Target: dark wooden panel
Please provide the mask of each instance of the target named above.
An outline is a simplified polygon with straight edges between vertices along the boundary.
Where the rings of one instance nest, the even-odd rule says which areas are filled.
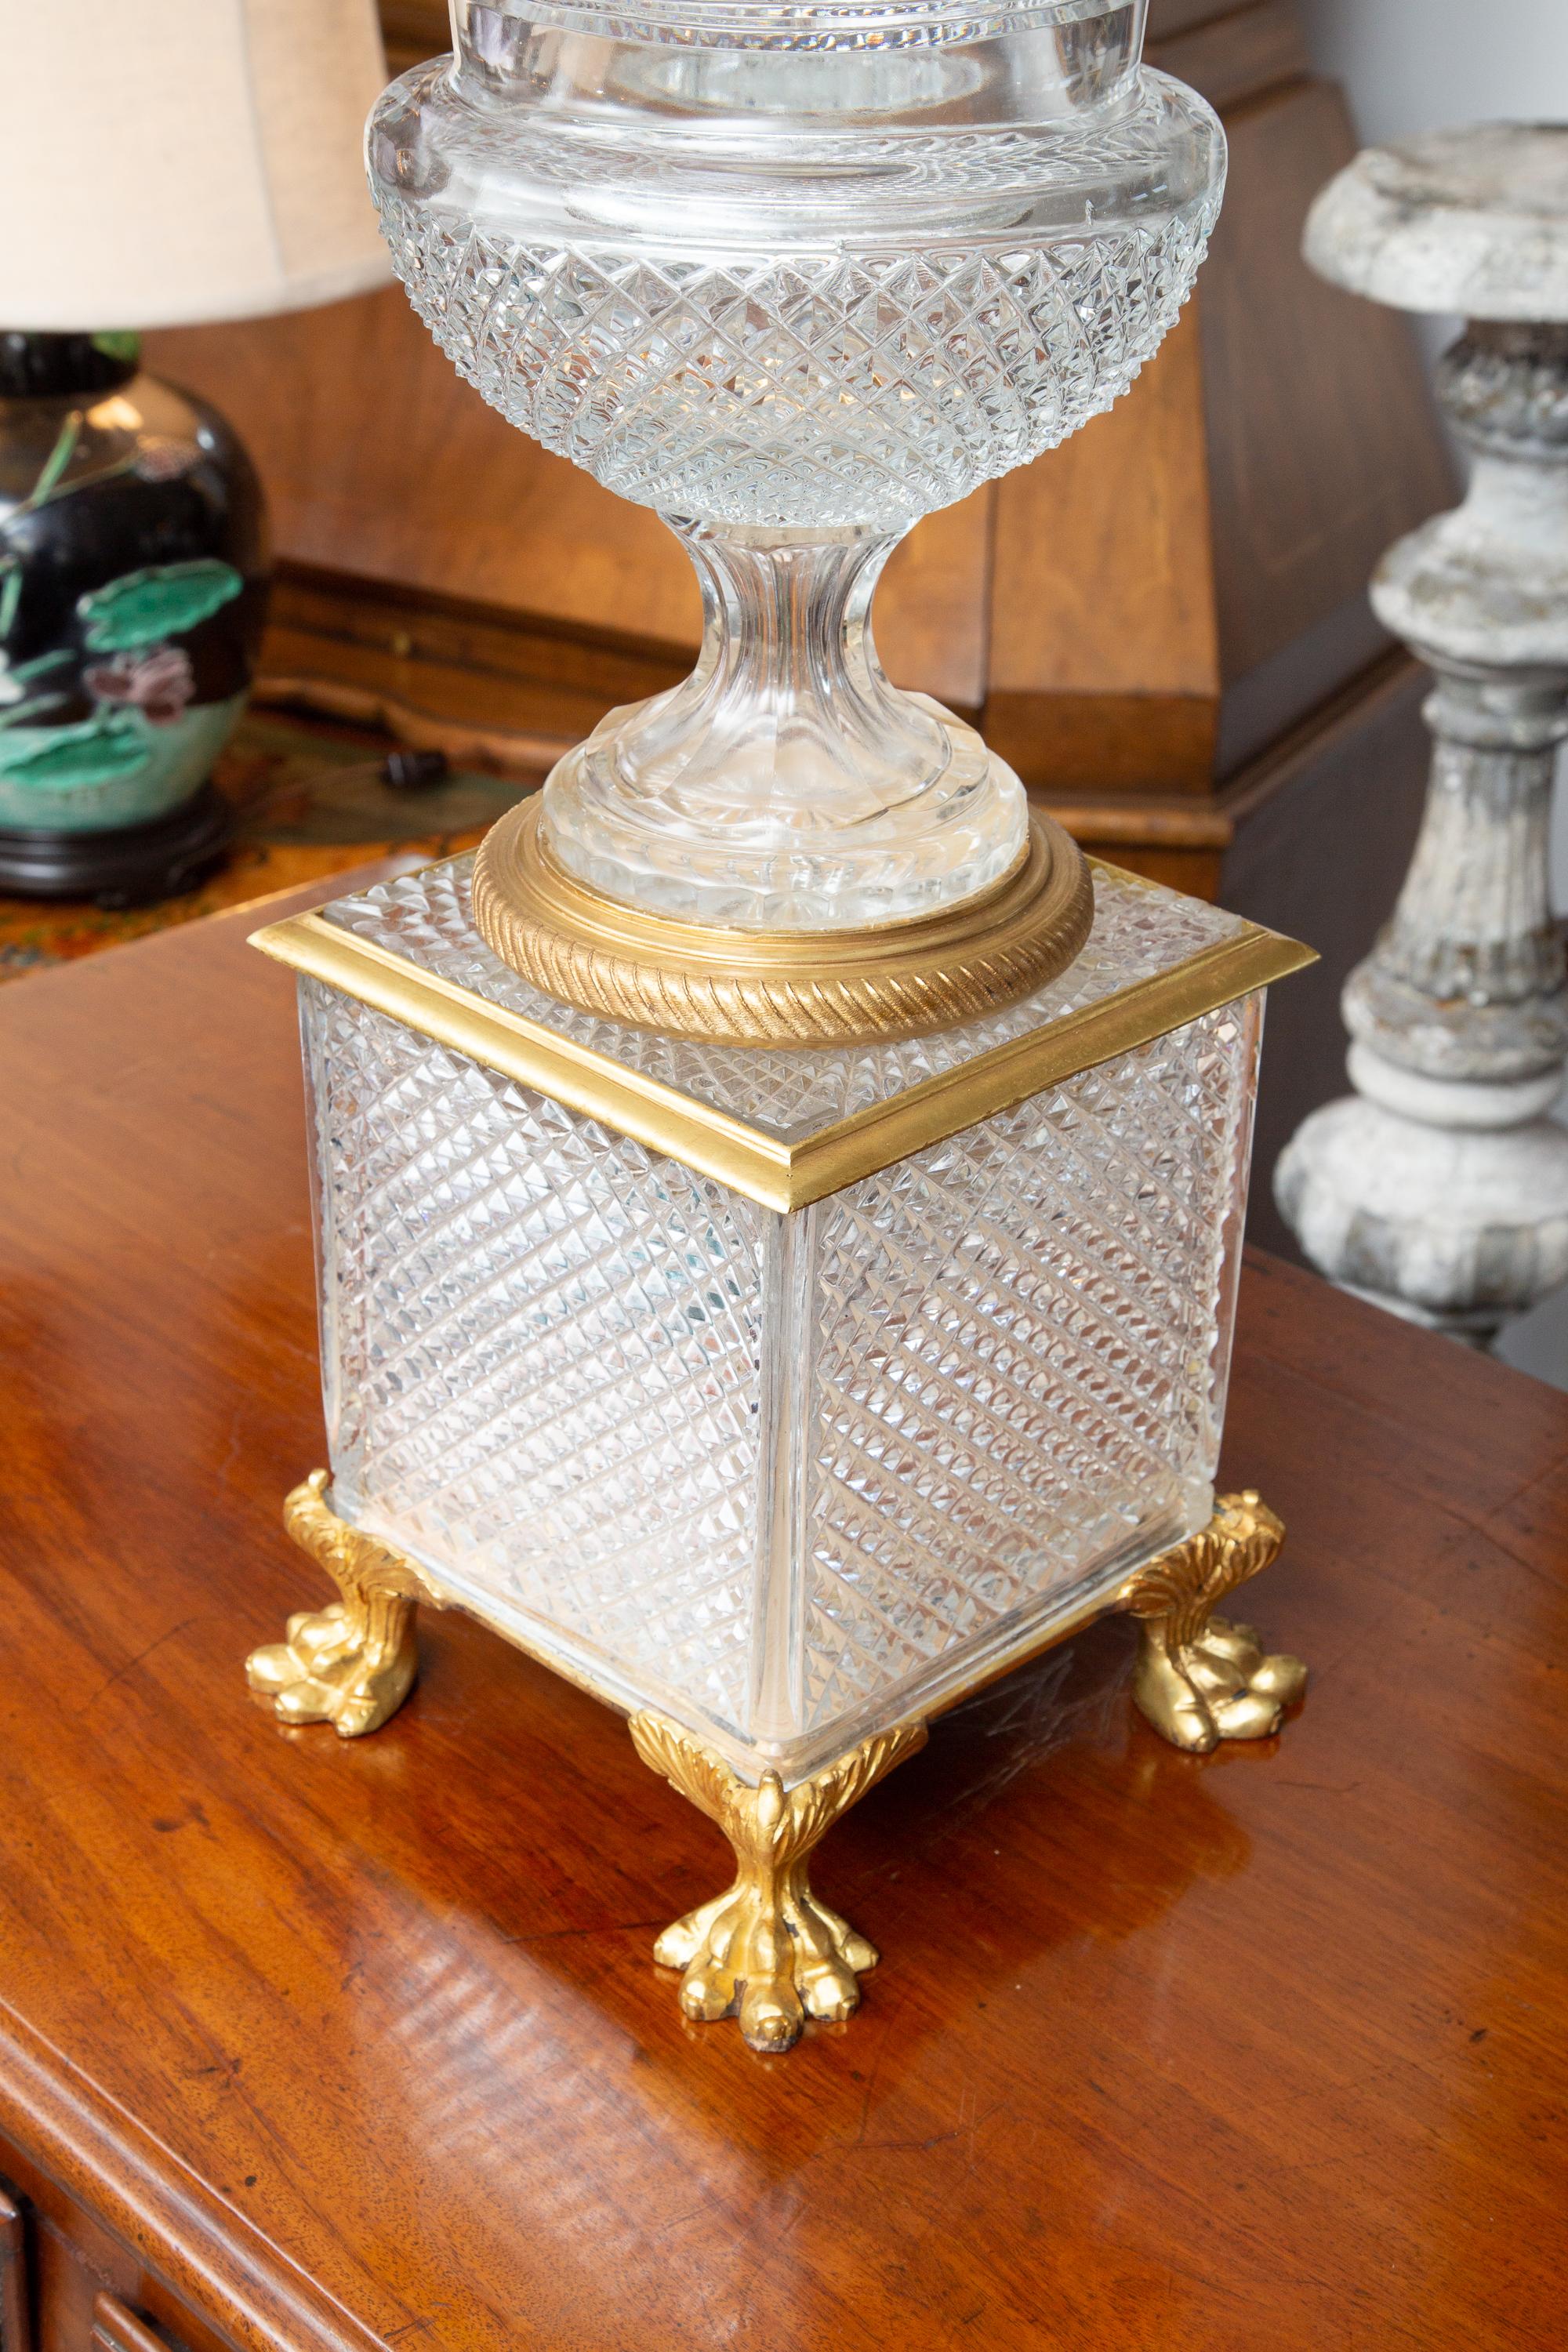
[[[31,2316],[27,2217],[20,2198],[0,2185],[0,2352],[33,2352]]]
[[[1189,311],[1125,399],[1043,459],[997,484],[986,736],[1028,782],[1044,789],[1208,791],[1220,691],[1209,525],[1200,343],[1195,316]]]
[[[232,2347],[193,2305],[174,2295],[163,2280],[92,2212],[67,2194],[13,2143],[0,2143],[0,2160],[17,2183],[25,2183],[32,2296],[32,2339],[38,2352],[89,2352],[99,2297],[108,2292],[120,2305],[150,2320],[167,2341],[194,2352],[232,2352]],[[177,2168],[163,2184],[163,2191],[178,2185]]]
[[[37,2338],[38,2352],[88,2352],[91,2336],[93,2304],[105,2275],[133,2273],[134,2267],[121,2248],[106,2246],[103,2233],[89,2227],[68,2237],[45,2223],[39,2228],[36,2253],[37,2284]],[[107,2254],[109,2269],[100,2269],[93,2257],[102,2260]]]
[[[618,641],[607,633],[595,641],[512,611],[289,563],[279,571],[261,656],[258,698],[264,703],[295,704],[355,723],[385,727],[405,740],[435,742],[459,764],[474,760],[537,780],[570,745],[590,732],[609,708],[663,690],[689,674],[689,655]]]
[[[397,73],[426,58],[446,53],[451,47],[450,19],[444,0],[377,0],[390,69]]]

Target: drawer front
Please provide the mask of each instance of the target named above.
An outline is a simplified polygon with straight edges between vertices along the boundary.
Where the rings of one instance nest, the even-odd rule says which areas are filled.
[[[32,2164],[22,2149],[0,2141],[0,2352],[234,2352],[234,2347],[182,2300],[85,2206]]]
[[[28,2224],[26,2209],[21,2200],[0,2188],[0,2352],[33,2352],[29,2295]]]

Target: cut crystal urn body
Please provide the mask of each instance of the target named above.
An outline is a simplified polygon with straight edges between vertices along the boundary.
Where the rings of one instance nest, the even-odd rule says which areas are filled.
[[[1041,452],[1116,397],[1155,348],[1190,286],[1218,199],[1223,142],[1203,102],[1139,66],[1142,5],[662,0],[636,16],[455,1],[457,52],[394,85],[370,126],[371,173],[401,274],[445,348],[498,407],[616,491],[658,507],[693,551],[707,605],[703,653],[686,685],[607,718],[478,852],[258,935],[300,974],[313,1152],[330,1465],[290,1497],[288,1522],[342,1594],[251,1660],[252,1680],[287,1719],[374,1730],[410,1687],[415,1601],[461,1606],[628,1715],[641,1753],[720,1822],[737,1852],[737,1884],[659,1939],[694,2018],[733,2012],[763,2049],[851,2009],[872,1948],[810,1893],[805,1859],[826,1826],[965,1692],[1110,1607],[1144,1621],[1136,1697],[1156,1727],[1192,1749],[1274,1729],[1303,1672],[1213,1613],[1215,1600],[1273,1556],[1280,1528],[1255,1496],[1215,1501],[1264,986],[1307,954],[1220,911],[1084,860],[968,725],[883,677],[869,631],[870,592],[888,551],[917,517]]]

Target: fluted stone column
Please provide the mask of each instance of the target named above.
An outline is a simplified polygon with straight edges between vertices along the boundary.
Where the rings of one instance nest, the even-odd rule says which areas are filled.
[[[1568,1034],[1563,941],[1548,905],[1548,833],[1556,751],[1568,733],[1568,127],[1494,125],[1445,132],[1362,155],[1321,194],[1307,224],[1306,255],[1321,275],[1373,299],[1414,310],[1460,313],[1469,324],[1438,366],[1438,394],[1474,465],[1466,501],[1394,545],[1372,583],[1378,617],[1435,671],[1426,712],[1436,745],[1423,829],[1393,919],[1343,994],[1352,1095],[1312,1115],[1294,1137],[1276,1169],[1277,1198],[1309,1257],[1335,1281],[1414,1319],[1480,1342],[1568,1278],[1568,1131],[1546,1116],[1563,1086]]]

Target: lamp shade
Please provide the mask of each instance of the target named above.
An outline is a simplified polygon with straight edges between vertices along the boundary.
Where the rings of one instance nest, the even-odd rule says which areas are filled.
[[[374,0],[0,0],[6,75],[17,97],[0,152],[0,215],[11,226],[0,247],[0,328],[38,331],[132,330],[258,315],[337,299],[383,283],[388,273],[362,167],[362,124],[386,76]]]

